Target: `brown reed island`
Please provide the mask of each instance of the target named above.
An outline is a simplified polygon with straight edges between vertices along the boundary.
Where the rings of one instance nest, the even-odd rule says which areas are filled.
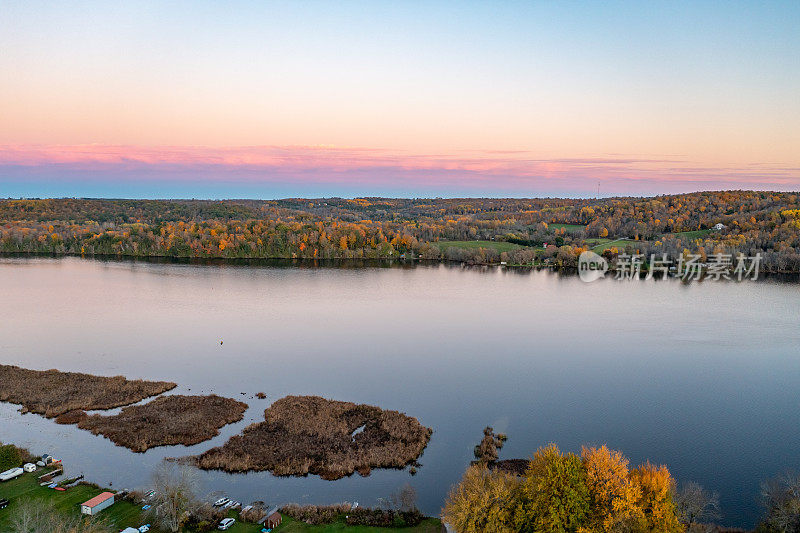
[[[201,469],[217,469],[229,472],[268,471],[280,476],[316,474],[325,479],[339,479],[356,471],[367,476],[372,468],[402,468],[416,461],[426,447],[433,430],[421,425],[417,419],[396,411],[384,410],[374,406],[331,400],[315,396],[288,396],[278,400],[265,410],[265,421],[253,424],[244,429],[242,434],[231,437],[223,446],[214,448],[190,459]]]
[[[135,452],[143,452],[152,447],[181,444],[187,446],[206,441],[219,434],[219,429],[228,424],[240,421],[249,405],[233,399],[214,395],[198,396],[170,395],[160,397],[142,405],[136,405],[123,408],[119,414],[111,416],[89,415],[82,411],[73,411],[60,416],[55,420],[59,423],[77,424],[79,428],[91,431],[95,435],[101,434],[116,444],[130,449]]]
[[[170,382],[135,380],[129,380],[122,376],[105,377],[73,372],[62,372],[54,369],[42,371],[31,370],[11,365],[0,365],[0,401],[23,405],[21,412],[32,412],[52,418],[74,410],[85,410],[108,409],[132,404],[175,388],[177,384]]]

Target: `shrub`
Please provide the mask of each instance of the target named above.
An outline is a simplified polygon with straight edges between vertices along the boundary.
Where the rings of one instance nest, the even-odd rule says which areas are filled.
[[[420,524],[424,518],[424,515],[416,509],[408,511],[400,511],[379,509],[360,508],[347,512],[346,524],[351,526],[386,527],[414,527]]]
[[[19,467],[23,461],[22,455],[17,447],[11,444],[8,444],[0,446],[0,471],[4,471],[11,468]]]
[[[329,524],[335,522],[339,516],[350,511],[351,505],[347,503],[336,504],[324,506],[310,505],[289,504],[281,508],[280,512],[296,520],[302,521],[308,524],[313,525]]]

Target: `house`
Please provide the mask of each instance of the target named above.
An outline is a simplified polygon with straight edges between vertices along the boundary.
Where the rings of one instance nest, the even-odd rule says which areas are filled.
[[[111,506],[114,502],[114,493],[110,492],[104,492],[81,504],[81,513],[88,515],[95,515],[104,509]]]
[[[726,226],[725,225],[721,223],[718,223],[713,226],[713,228],[714,230],[719,231],[725,229]]]
[[[37,462],[38,466],[43,467],[58,462],[52,456],[48,454],[43,454],[40,460],[40,461]]]
[[[282,517],[279,512],[277,507],[273,508],[267,515],[266,520],[263,522],[266,528],[273,529],[282,523]]]

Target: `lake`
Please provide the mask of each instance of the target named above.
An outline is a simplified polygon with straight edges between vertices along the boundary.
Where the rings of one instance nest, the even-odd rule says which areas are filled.
[[[154,466],[164,457],[189,455],[219,444],[262,416],[270,402],[289,394],[311,394],[403,411],[435,430],[416,477],[406,471],[376,470],[369,476],[326,481],[316,478],[277,478],[268,473],[237,475],[203,471],[200,476],[205,491],[224,490],[228,496],[244,501],[327,503],[348,500],[370,506],[408,482],[417,489],[421,510],[437,515],[450,486],[461,477],[486,424],[510,435],[500,458],[527,457],[538,447],[554,441],[563,450],[578,451],[583,444],[606,444],[625,453],[634,465],[647,461],[666,464],[678,481],[694,481],[720,493],[724,524],[753,526],[760,514],[757,498],[761,481],[800,464],[800,283],[783,281],[682,283],[676,280],[624,282],[607,279],[585,284],[575,276],[543,271],[447,265],[331,267],[168,264],[71,258],[0,258],[0,292],[4,306],[0,330],[0,363],[178,382],[176,393],[216,393],[245,401],[251,406],[242,422],[225,427],[216,439],[191,447],[170,446],[135,454],[99,436],[31,414],[20,415],[16,405],[0,404],[0,439],[63,458],[69,475],[84,473],[88,479],[117,488],[146,487]],[[262,390],[267,400],[253,397]]]

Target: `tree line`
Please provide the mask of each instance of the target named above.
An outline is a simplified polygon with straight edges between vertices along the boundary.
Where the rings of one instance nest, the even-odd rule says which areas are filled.
[[[665,254],[673,260],[683,251],[708,255],[719,253],[753,255],[761,253],[765,270],[800,272],[800,194],[787,192],[718,191],[640,198],[567,199],[563,198],[516,199],[473,198],[465,199],[402,199],[368,198],[342,199],[224,200],[0,199],[0,252],[153,257],[351,259],[415,258],[483,263],[535,264],[543,262],[571,267],[582,251],[613,241],[606,254],[630,253]],[[499,253],[493,243],[507,242],[518,246]],[[486,246],[458,246],[461,241],[482,241]]]

